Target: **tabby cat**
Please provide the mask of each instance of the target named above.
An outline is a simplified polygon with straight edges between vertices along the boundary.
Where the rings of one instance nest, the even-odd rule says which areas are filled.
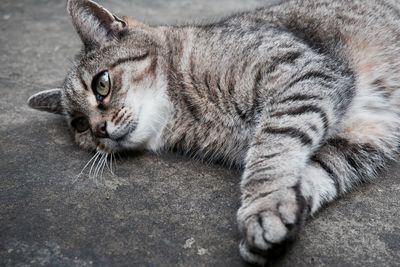
[[[237,14],[211,24],[176,26],[150,26],[127,17],[119,18],[91,0],[68,0],[67,8],[73,23],[84,45],[61,88],[44,91],[32,96],[27,103],[33,108],[65,115],[74,133],[76,142],[83,148],[100,153],[104,159],[116,151],[144,149],[153,151],[170,150],[187,152],[198,157],[234,165],[243,169],[241,184],[241,206],[237,214],[238,227],[243,238],[239,246],[241,255],[246,261],[262,265],[267,262],[272,253],[295,238],[308,218],[322,207],[361,183],[372,179],[397,155],[400,133],[400,2],[393,0],[295,0],[271,7]]]

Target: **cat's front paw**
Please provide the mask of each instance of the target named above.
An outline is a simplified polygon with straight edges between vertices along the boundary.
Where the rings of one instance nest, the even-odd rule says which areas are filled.
[[[238,219],[239,229],[243,235],[243,239],[239,246],[241,255],[244,260],[250,263],[264,265],[270,259],[275,258],[283,252],[287,244],[291,242],[297,235],[303,226],[309,211],[305,200],[297,186],[289,188],[281,189],[270,192],[264,192],[244,200],[241,207],[238,212]]]

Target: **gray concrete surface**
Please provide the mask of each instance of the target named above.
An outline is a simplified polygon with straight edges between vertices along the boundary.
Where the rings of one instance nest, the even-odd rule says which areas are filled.
[[[107,185],[97,187],[89,179],[81,179],[75,184],[70,183],[91,155],[78,149],[73,143],[64,122],[60,117],[30,110],[25,103],[31,94],[60,84],[74,54],[80,45],[66,14],[64,1],[46,0],[22,1],[0,0],[0,247],[0,266],[243,266],[237,251],[239,236],[235,222],[235,212],[239,205],[238,172],[173,155],[156,156],[147,154],[127,156],[118,162],[118,181],[107,175]],[[309,224],[292,249],[276,266],[400,266],[400,189],[399,164],[395,164],[375,185],[365,185],[317,214]],[[258,0],[242,1],[238,0],[202,1],[187,0],[121,1],[107,1],[105,5],[120,14],[129,14],[150,23],[166,23],[214,18],[238,10],[249,9],[270,2]]]

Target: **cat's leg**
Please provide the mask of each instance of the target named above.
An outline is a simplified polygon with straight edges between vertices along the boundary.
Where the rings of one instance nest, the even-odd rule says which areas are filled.
[[[278,247],[293,238],[302,227],[307,216],[315,212],[324,204],[330,202],[362,182],[373,178],[398,152],[398,119],[385,120],[385,116],[381,116],[379,120],[375,120],[359,118],[354,118],[357,124],[352,123],[336,134],[334,138],[330,138],[310,158],[298,179],[293,178],[289,180],[264,183],[258,183],[258,188],[247,188],[246,184],[251,184],[251,175],[247,174],[247,183],[246,176],[242,185],[243,197],[243,204],[238,213],[239,226],[244,236],[240,246],[241,255],[249,262],[263,264],[274,248]],[[263,158],[277,157],[276,161],[284,166],[291,163],[280,159],[274,154]],[[270,169],[273,165],[266,165],[263,169]],[[261,162],[262,158],[253,163]]]
[[[358,91],[349,110],[348,114],[334,138],[327,140],[317,153],[311,157],[309,164],[302,174],[301,191],[303,195],[307,200],[311,213],[315,212],[322,206],[350,190],[362,182],[369,181],[374,178],[389,162],[397,157],[399,151],[400,129],[400,119],[398,113],[400,103],[398,90],[392,89],[400,87],[396,84],[386,87],[380,82],[377,88],[373,78],[370,87],[366,82],[359,87],[364,89]],[[363,78],[368,81],[368,76]]]
[[[247,262],[262,264],[274,248],[294,237],[302,226],[309,213],[308,203],[301,191],[301,174],[307,166],[309,160],[319,147],[328,130],[329,125],[334,119],[334,110],[324,103],[316,103],[310,104],[310,99],[305,105],[302,97],[298,107],[283,105],[269,108],[261,118],[245,160],[245,167],[241,182],[242,204],[238,211],[237,217],[239,229],[243,237],[240,246],[240,253]]]
[[[346,138],[340,137],[336,137],[328,140],[326,144],[311,158],[310,162],[302,174],[301,183],[301,193],[307,201],[311,214],[319,210],[323,205],[332,201],[338,197],[351,190],[356,186],[363,182],[368,182],[375,178],[388,164],[392,160],[397,156],[398,152],[397,144],[398,142],[398,137],[393,137],[392,142],[388,139],[385,144],[380,140],[380,144],[371,142],[355,142]]]

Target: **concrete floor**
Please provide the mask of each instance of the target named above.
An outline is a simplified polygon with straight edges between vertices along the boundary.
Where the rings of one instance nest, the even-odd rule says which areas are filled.
[[[50,0],[21,1],[1,0],[0,7],[0,176],[0,266],[243,266],[237,248],[239,236],[235,222],[235,212],[239,205],[238,173],[219,166],[212,166],[173,155],[156,156],[147,154],[126,156],[118,162],[118,180],[106,174],[107,185],[96,187],[92,181],[84,178],[72,185],[73,179],[92,155],[78,149],[73,143],[65,123],[60,117],[30,110],[26,105],[27,98],[35,92],[60,85],[74,55],[81,46],[65,11],[65,2]],[[364,185],[358,191],[348,195],[321,212],[310,222],[290,252],[277,266],[400,266],[400,164],[396,164],[374,185]],[[236,0],[205,1],[183,0],[141,0],[131,1],[111,0],[104,5],[119,14],[129,14],[150,23],[169,23],[214,18],[239,10],[248,9],[271,2],[255,0],[244,1]]]

